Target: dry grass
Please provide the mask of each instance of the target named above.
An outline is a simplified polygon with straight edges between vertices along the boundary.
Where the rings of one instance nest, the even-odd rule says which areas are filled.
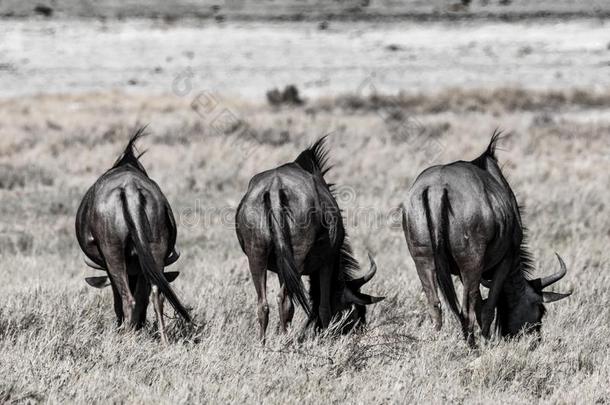
[[[411,109],[389,112],[384,107],[357,111],[292,108],[275,110],[265,106],[223,101],[249,131],[231,125],[219,132],[212,129],[211,117],[198,115],[185,99],[131,95],[109,92],[74,96],[46,96],[0,101],[0,275],[0,402],[134,402],[139,403],[262,402],[269,403],[492,402],[602,403],[609,400],[610,365],[609,257],[608,173],[610,151],[608,105],[590,108],[562,103],[561,109],[457,108],[419,110],[414,127]],[[476,157],[486,144],[493,129],[498,126],[515,133],[503,143],[500,158],[520,201],[526,205],[525,221],[530,230],[530,243],[542,274],[556,268],[553,250],[561,253],[571,268],[560,289],[575,288],[572,298],[549,306],[540,346],[530,340],[482,342],[479,349],[470,351],[462,341],[451,317],[440,334],[434,333],[426,316],[423,294],[394,213],[416,175],[429,164]],[[294,330],[285,338],[273,332],[278,319],[273,298],[270,338],[265,349],[256,340],[255,293],[231,223],[235,208],[253,174],[294,158],[300,149],[322,134],[330,133],[331,158],[335,167],[328,177],[340,186],[340,196],[357,256],[364,260],[367,249],[375,253],[380,271],[367,290],[388,297],[370,310],[368,332],[350,337],[310,336],[299,344]],[[93,272],[84,265],[72,231],[76,208],[85,190],[113,161],[136,123],[150,123],[151,136],[142,141],[144,165],[165,191],[179,220],[179,244],[184,256],[173,266],[183,273],[174,285],[195,316],[197,326],[189,328],[170,320],[173,345],[162,348],[151,326],[137,335],[115,331],[110,292],[88,289],[82,277]],[[269,277],[270,297],[276,296],[277,280]],[[430,139],[442,148],[427,149]]]
[[[366,95],[356,94],[350,94],[334,98],[319,100],[310,110],[332,111],[338,108],[349,111],[377,111],[381,109],[399,109],[402,113],[419,114],[435,114],[443,112],[488,112],[499,114],[505,111],[513,112],[518,111],[556,111],[567,108],[602,108],[610,105],[610,91],[592,91],[581,89],[557,90],[534,90],[510,87],[509,88],[477,89],[445,89],[436,94],[419,93],[415,94],[400,91],[397,95],[373,94]]]

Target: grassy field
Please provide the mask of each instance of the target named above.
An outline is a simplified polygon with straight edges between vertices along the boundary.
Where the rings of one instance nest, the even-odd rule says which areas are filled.
[[[610,397],[610,356],[609,263],[609,93],[534,93],[517,88],[380,98],[347,97],[312,101],[305,106],[276,108],[221,98],[213,109],[201,101],[173,96],[150,97],[119,92],[34,96],[0,100],[0,353],[0,402],[69,402],[192,403],[259,402],[272,403],[491,402],[606,403]],[[570,269],[556,289],[575,289],[571,298],[548,306],[541,345],[535,346],[529,337],[514,341],[491,340],[472,350],[463,343],[456,322],[445,311],[447,322],[441,333],[435,333],[426,315],[425,300],[395,212],[416,175],[431,164],[474,158],[483,150],[496,126],[514,133],[501,144],[500,160],[520,202],[526,206],[524,219],[540,276],[557,269],[553,251],[561,253]],[[329,334],[311,336],[300,343],[293,339],[305,319],[298,310],[293,331],[286,337],[274,333],[278,317],[275,299],[271,298],[271,327],[267,347],[258,344],[254,287],[233,229],[233,212],[253,174],[293,159],[302,148],[328,132],[332,170],[327,177],[339,185],[339,197],[357,257],[365,264],[367,250],[375,254],[380,270],[365,291],[388,297],[369,311],[369,328],[362,334],[340,337]],[[167,195],[179,223],[178,243],[183,256],[172,268],[183,273],[173,285],[194,314],[196,326],[187,327],[170,318],[170,347],[161,346],[152,324],[139,334],[120,333],[115,330],[110,291],[91,290],[82,278],[95,272],[84,265],[73,231],[75,211],[87,187],[114,162],[135,126],[148,123],[150,135],[142,140],[143,164]],[[269,277],[270,298],[277,292],[277,278]]]

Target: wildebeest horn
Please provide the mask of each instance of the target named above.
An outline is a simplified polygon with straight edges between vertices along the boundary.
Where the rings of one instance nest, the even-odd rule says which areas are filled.
[[[543,291],[542,294],[543,298],[543,302],[548,303],[560,300],[569,296],[572,294],[572,290],[567,293],[563,293],[547,292]]]
[[[368,295],[360,292],[354,291],[347,287],[344,291],[344,298],[345,302],[350,303],[362,305],[367,305],[376,303],[384,299],[386,297],[377,297]]]
[[[174,281],[178,276],[180,273],[176,271],[172,271],[170,272],[165,272],[163,273],[166,280],[170,283]]]
[[[165,261],[165,266],[168,266],[174,263],[178,260],[180,256],[180,253],[175,247],[170,254],[168,256]]]
[[[99,277],[89,277],[85,278],[85,281],[91,286],[95,288],[103,288],[109,285],[110,285],[110,283],[107,276],[101,276]]]
[[[374,259],[369,252],[368,255],[370,262],[370,269],[365,275],[360,278],[348,281],[349,285],[354,289],[358,289],[371,280],[376,273],[377,269],[376,263]]]
[[[549,276],[536,279],[531,281],[532,285],[540,291],[546,287],[556,282],[565,276],[567,272],[567,268],[565,263],[559,254],[555,253],[559,261],[560,265],[560,270],[554,274]]]
[[[86,256],[85,256],[84,260],[87,265],[92,268],[99,270],[106,270],[105,268],[92,261],[91,259]]]

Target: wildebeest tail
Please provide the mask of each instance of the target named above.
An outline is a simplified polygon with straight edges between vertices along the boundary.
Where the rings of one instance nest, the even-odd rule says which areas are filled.
[[[188,322],[191,322],[191,317],[170,286],[164,275],[162,266],[156,263],[150,248],[148,236],[150,232],[150,225],[144,207],[143,197],[139,191],[123,190],[121,196],[123,211],[127,224],[131,238],[135,246],[140,266],[144,275],[150,283],[156,285],[172,306],[179,315]]]
[[[287,220],[288,213],[287,198],[282,188],[278,188],[264,194],[264,203],[272,238],[278,274],[281,282],[285,287],[290,297],[294,297],[310,318],[311,312],[310,304],[307,297],[307,293],[297,269],[292,247],[290,232]]]
[[[464,324],[463,315],[460,311],[457,297],[450,270],[453,262],[451,257],[450,248],[448,241],[449,233],[448,224],[449,206],[449,202],[447,190],[443,189],[440,204],[435,204],[437,208],[431,211],[429,195],[429,189],[425,189],[422,195],[423,204],[434,257],[435,269],[436,278],[440,289],[447,303],[462,325]]]

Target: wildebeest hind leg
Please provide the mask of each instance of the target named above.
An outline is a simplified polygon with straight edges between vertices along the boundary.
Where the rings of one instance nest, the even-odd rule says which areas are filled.
[[[123,324],[124,318],[123,308],[122,304],[122,300],[117,288],[115,286],[114,282],[111,282],[111,286],[113,294],[114,308],[117,319],[117,327],[119,327]]]
[[[163,314],[163,296],[160,294],[157,286],[153,284],[152,289],[152,298],[153,304],[155,311],[159,333],[163,344],[168,344],[168,341],[165,329],[165,324]]]
[[[461,269],[463,286],[462,312],[464,315],[464,321],[463,330],[465,338],[470,346],[474,346],[475,342],[474,333],[475,324],[477,320],[477,309],[480,309],[481,297],[479,287],[479,281],[476,269]]]
[[[257,295],[257,315],[259,323],[259,338],[264,345],[265,343],[265,335],[268,323],[269,315],[269,308],[266,293],[266,281],[267,277],[266,260],[266,255],[257,255],[253,257],[249,255],[248,258],[250,270],[256,291]],[[261,257],[265,257],[264,261]]]
[[[129,285],[127,270],[123,255],[120,249],[116,249],[115,251],[108,250],[110,254],[106,253],[104,254],[108,268],[108,273],[112,280],[113,290],[116,290],[115,299],[115,309],[118,304],[116,301],[117,294],[120,299],[125,322],[124,323],[127,328],[133,328],[135,325],[134,320],[135,322],[135,300],[130,290]]]
[[[278,295],[278,304],[280,319],[280,331],[286,334],[288,325],[291,323],[294,315],[294,305],[291,298],[288,295],[285,286],[281,285],[280,291]]]
[[[151,288],[149,283],[141,273],[137,277],[137,282],[135,290],[135,301],[136,299],[135,315],[136,329],[140,329],[145,325],[146,321],[146,315],[147,309],[149,302],[149,297]]]
[[[413,259],[415,263],[418,275],[422,284],[423,289],[428,301],[428,309],[435,328],[438,332],[442,327],[442,313],[441,306],[438,294],[437,283],[434,262],[432,256],[414,256]]]

